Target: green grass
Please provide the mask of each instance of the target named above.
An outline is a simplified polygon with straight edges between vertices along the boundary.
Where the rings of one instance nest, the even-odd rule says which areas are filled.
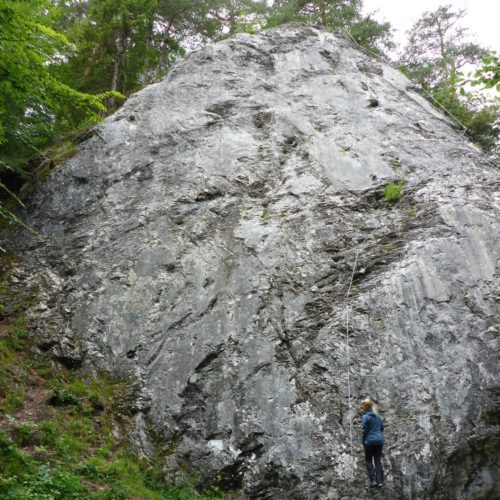
[[[385,186],[383,191],[383,195],[385,200],[390,203],[394,203],[400,200],[402,196],[404,188],[404,181],[401,180],[396,183],[391,183]]]
[[[11,348],[17,351],[21,351],[26,345],[29,335],[26,318],[24,315],[16,317],[12,322],[10,322],[7,328],[7,334],[6,338],[8,343]]]
[[[24,390],[23,386],[15,386],[7,392],[3,403],[0,407],[0,411],[8,413],[21,409],[23,405],[25,397]]]

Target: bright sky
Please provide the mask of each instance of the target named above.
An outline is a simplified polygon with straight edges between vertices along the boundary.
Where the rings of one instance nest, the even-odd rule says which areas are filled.
[[[378,11],[373,17],[380,21],[389,21],[396,30],[394,34],[395,41],[399,45],[405,42],[405,34],[421,16],[426,11],[435,11],[441,5],[451,4],[454,11],[464,8],[468,11],[462,21],[462,26],[469,28],[469,33],[471,40],[486,48],[492,49],[500,52],[500,0],[494,0],[377,0],[363,0],[365,13]]]

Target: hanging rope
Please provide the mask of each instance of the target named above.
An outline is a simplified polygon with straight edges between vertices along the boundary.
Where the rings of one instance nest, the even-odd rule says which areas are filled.
[[[351,466],[351,472],[354,473],[353,433],[352,429],[351,398],[350,368],[349,323],[349,314],[350,308],[349,299],[351,292],[353,282],[358,259],[360,251],[359,247],[356,254],[349,285],[346,297],[347,304],[346,305],[346,333],[345,337],[346,343],[347,371],[347,381],[348,403],[349,429],[350,446]]]

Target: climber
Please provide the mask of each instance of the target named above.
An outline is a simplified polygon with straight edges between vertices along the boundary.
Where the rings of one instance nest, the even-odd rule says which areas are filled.
[[[383,473],[381,460],[384,441],[383,432],[384,428],[382,420],[377,413],[376,401],[370,398],[361,401],[360,405],[360,409],[362,413],[362,443],[364,447],[365,455],[365,461],[370,481],[370,487],[382,487],[383,483]]]

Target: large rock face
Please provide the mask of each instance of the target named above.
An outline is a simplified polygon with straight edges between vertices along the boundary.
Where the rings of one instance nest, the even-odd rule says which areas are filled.
[[[384,498],[493,498],[498,472],[496,347],[498,285],[495,253],[499,231],[494,166],[421,97],[402,74],[365,56],[347,40],[313,28],[292,25],[254,35],[241,35],[190,55],[173,69],[166,80],[137,93],[84,144],[78,155],[53,173],[35,197],[28,221],[40,231],[37,236],[21,235],[3,245],[14,251],[27,248],[14,272],[39,287],[39,300],[30,313],[42,346],[64,361],[134,378],[140,388],[133,438],[146,447],[145,421],[174,449],[165,466],[168,474],[186,465],[225,486],[242,490],[254,498],[363,498],[367,484],[360,439],[358,400],[368,394],[378,399],[386,427]],[[384,185],[404,180],[404,197],[392,204],[382,197]]]

